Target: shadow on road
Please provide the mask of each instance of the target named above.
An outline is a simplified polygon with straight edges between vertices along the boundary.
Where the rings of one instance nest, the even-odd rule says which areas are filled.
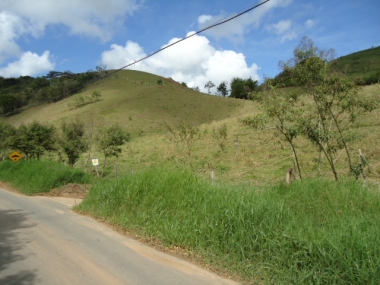
[[[3,271],[9,267],[13,263],[23,260],[28,257],[17,253],[17,251],[22,249],[23,245],[28,242],[28,241],[17,237],[17,230],[34,227],[34,224],[27,223],[27,214],[19,210],[0,210],[0,284],[14,285],[18,284],[23,285],[35,284],[37,276],[34,271],[23,270],[15,274],[5,276]]]

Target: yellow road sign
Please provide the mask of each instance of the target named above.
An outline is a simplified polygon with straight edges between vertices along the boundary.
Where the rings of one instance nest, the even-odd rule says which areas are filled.
[[[22,157],[21,153],[20,153],[16,151],[15,151],[11,153],[10,158],[12,160],[15,162],[17,162],[22,159]]]

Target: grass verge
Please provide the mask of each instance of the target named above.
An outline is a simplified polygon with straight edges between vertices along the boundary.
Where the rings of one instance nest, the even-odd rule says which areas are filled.
[[[70,183],[77,183],[81,184],[90,183],[91,177],[81,170],[68,167],[59,162],[44,160],[30,160],[28,161],[20,161],[16,163],[9,161],[4,161],[0,162],[0,180],[9,183],[23,193],[29,195],[45,192],[48,192],[52,189]]]
[[[82,204],[78,206],[78,210],[106,220],[119,227],[133,231],[147,238],[158,240],[169,247],[176,246],[186,249],[190,257],[202,258],[203,262],[217,269],[228,270],[230,275],[241,277],[249,283],[261,281],[267,284],[380,284],[380,196],[378,191],[371,190],[351,181],[337,182],[318,180],[295,183],[290,186],[282,185],[258,189],[251,189],[235,186],[231,187],[213,186],[188,172],[175,169],[152,168],[143,173],[123,177],[116,180],[104,180],[94,186]]]

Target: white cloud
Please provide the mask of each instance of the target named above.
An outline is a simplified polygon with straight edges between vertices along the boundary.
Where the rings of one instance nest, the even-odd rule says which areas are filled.
[[[84,35],[92,37],[97,37],[104,41],[110,40],[112,36],[112,30],[119,20],[127,14],[132,12],[138,8],[138,4],[137,0],[56,0],[36,0],[32,1],[28,0],[2,0],[0,3],[0,9],[15,15],[23,19],[24,23],[28,23],[29,30],[34,36],[38,36],[42,34],[46,26],[52,24],[62,24],[69,28],[71,33],[77,35]]]
[[[30,76],[38,75],[38,74],[52,70],[54,70],[54,64],[51,58],[49,51],[45,51],[40,57],[37,53],[28,52],[24,52],[18,61],[10,63],[5,67],[0,69],[0,76],[7,77],[16,77],[29,75]]]
[[[201,24],[207,23],[211,20],[212,20],[213,17],[210,15],[202,15],[198,17],[198,23]]]
[[[20,36],[18,35],[26,32],[20,20],[17,16],[11,14],[3,11],[4,12],[0,12],[0,64],[9,57],[15,57],[20,55],[22,51],[17,44],[16,39]]]
[[[31,76],[50,70],[54,69],[54,64],[51,59],[49,51],[45,51],[41,56],[35,53],[29,51],[24,53],[16,42],[23,34],[33,33],[27,23],[18,16],[3,10],[0,14],[0,64],[12,58],[18,58],[18,60],[9,63],[4,67],[0,67],[0,76],[7,77],[15,77],[27,75]]]
[[[136,43],[131,41],[127,41],[125,47],[115,44],[111,44],[111,50],[102,53],[102,64],[106,65],[108,69],[115,69],[120,68],[125,65],[132,63],[137,60],[146,56],[142,48]]]
[[[272,32],[280,36],[281,36],[281,42],[284,42],[288,40],[291,40],[297,37],[298,35],[295,31],[292,26],[292,21],[290,20],[282,20],[277,23],[278,24],[266,25],[265,29],[270,32]]]
[[[268,28],[274,31],[274,32],[278,34],[282,34],[286,32],[290,29],[292,25],[292,21],[290,20],[284,20],[280,21],[276,24],[273,25]]]
[[[206,34],[218,38],[227,38],[234,41],[243,39],[244,34],[252,28],[258,28],[260,24],[262,18],[270,11],[276,8],[281,7],[285,7],[291,4],[294,0],[272,0],[267,2],[253,10],[241,16],[219,26],[217,26],[209,30],[205,31]],[[202,15],[198,17],[198,24],[200,29],[205,28],[213,24],[220,22],[229,18],[237,14],[227,15],[223,13],[215,16],[207,15]]]
[[[17,75],[13,70],[13,66],[21,64],[25,67],[28,65],[26,61],[30,61],[33,65],[37,63],[46,64],[47,61],[43,55],[36,62],[35,53],[29,51],[24,53],[17,42],[21,38],[27,36],[39,37],[43,35],[46,27],[50,25],[61,25],[66,26],[69,30],[70,34],[77,35],[83,35],[98,38],[103,41],[107,41],[111,39],[115,28],[122,23],[124,15],[131,13],[138,8],[138,0],[53,0],[0,0],[0,64],[10,60],[12,58],[19,58],[19,60],[10,64],[1,70],[9,70],[3,74],[10,74]],[[44,69],[46,65],[42,65],[40,69]],[[37,73],[32,70],[32,75]]]
[[[205,92],[204,84],[210,80],[218,85],[223,81],[230,82],[233,77],[239,77],[246,78],[251,77],[255,80],[259,80],[258,71],[259,67],[255,64],[248,66],[243,54],[228,50],[218,51],[213,47],[205,36],[195,35],[184,41],[174,45],[151,57],[141,62],[131,66],[129,68],[153,73],[166,77],[170,77],[179,82],[186,82],[189,87],[198,87]],[[137,43],[128,41],[125,46],[115,44],[111,45],[111,49],[102,53],[101,60],[101,64],[105,64],[110,69],[116,69],[131,63],[147,55]],[[174,38],[167,44],[162,47],[164,47],[173,43],[180,39]],[[192,35],[191,31],[187,36]]]
[[[308,29],[312,28],[315,24],[315,22],[313,20],[309,19],[305,22],[305,27]]]

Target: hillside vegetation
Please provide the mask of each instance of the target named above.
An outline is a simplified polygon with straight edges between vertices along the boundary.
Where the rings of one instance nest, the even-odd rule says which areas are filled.
[[[162,133],[167,131],[166,125],[175,125],[181,122],[186,121],[192,125],[198,125],[215,121],[233,116],[250,103],[242,100],[223,100],[219,97],[206,95],[183,86],[175,81],[144,72],[125,70],[90,85],[84,91],[63,100],[50,104],[45,104],[24,110],[22,113],[10,117],[5,120],[16,125],[29,123],[35,120],[43,122],[49,122],[57,125],[68,119],[79,118],[83,121],[90,121],[94,120],[105,125],[118,122],[128,129],[132,134],[153,133]],[[101,92],[100,101],[77,108],[72,107],[77,97],[89,97],[95,91]],[[156,84],[160,79],[164,85]]]
[[[78,119],[85,124],[88,135],[92,138],[97,129],[117,122],[132,135],[131,141],[126,144],[123,152],[119,159],[112,159],[108,173],[113,173],[113,164],[118,164],[118,174],[142,170],[151,165],[169,164],[181,165],[209,178],[212,168],[217,180],[234,183],[264,183],[284,180],[287,169],[293,166],[293,158],[290,149],[270,125],[263,130],[252,130],[240,122],[245,118],[261,113],[260,105],[256,102],[208,95],[191,90],[171,80],[147,73],[127,70],[119,72],[112,76],[89,86],[81,93],[54,103],[39,105],[3,120],[16,126],[37,121],[44,123],[48,122],[57,126],[64,122]],[[370,162],[374,171],[380,172],[379,122],[379,110],[360,116],[355,126],[357,133],[355,143],[350,144],[350,148],[357,154],[359,147]],[[317,165],[318,151],[308,142],[300,137],[296,142],[300,147],[300,160],[305,170],[305,177],[329,174],[325,164],[319,170]],[[93,139],[89,138],[92,142],[89,152],[75,165],[93,172],[91,158],[98,157],[102,160]],[[95,91],[101,92],[100,100],[74,109],[70,103],[78,96],[88,97]],[[360,91],[360,95],[379,99],[379,85],[366,86]],[[185,136],[192,126],[196,132],[193,137],[179,139],[179,129]],[[163,85],[157,85],[157,80],[163,80]]]
[[[152,168],[147,171],[133,175],[129,175],[110,181],[104,180],[92,189],[84,202],[79,205],[78,210],[102,219],[118,227],[143,237],[144,240],[160,248],[166,246],[172,251],[196,261],[202,260],[203,267],[222,270],[226,275],[238,278],[246,284],[377,284],[380,280],[379,235],[380,193],[363,187],[361,183],[349,180],[338,184],[332,181],[314,180],[295,183],[289,186],[283,184],[270,187],[213,186],[188,172],[174,168]]]
[[[218,97],[194,91],[173,80],[142,72],[125,70],[89,85],[76,94],[58,101],[25,108],[22,112],[3,118],[0,130],[3,157],[8,157],[12,143],[21,149],[33,142],[30,149],[25,148],[24,155],[34,159],[14,163],[6,160],[0,163],[0,178],[16,185],[29,194],[57,186],[62,182],[88,183],[91,177],[97,176],[91,190],[77,210],[99,218],[156,246],[182,255],[201,264],[249,284],[378,284],[380,274],[379,220],[380,144],[380,84],[359,86],[331,71],[331,64],[319,55],[308,38],[295,51],[294,65],[287,65],[285,71],[297,85],[280,89],[268,79],[261,87],[261,91],[249,93],[251,100]],[[76,141],[80,147],[87,143],[78,157],[66,158],[61,149],[76,151],[70,141]],[[46,169],[51,160],[61,160],[79,169],[51,167],[52,175]],[[283,182],[290,168],[298,169],[297,180],[287,185]],[[108,145],[112,140],[125,142],[119,157],[107,156],[105,151],[118,154],[120,144]],[[36,187],[30,187],[31,176],[38,177],[41,183]],[[107,137],[110,127],[121,136]],[[100,166],[92,166],[92,158],[99,158]],[[50,143],[56,140],[62,151]],[[123,138],[120,126],[128,132]]]
[[[373,47],[370,49],[357,52],[351,54],[346,56],[341,57],[335,60],[335,69],[341,72],[354,80],[359,84],[367,84],[380,83],[380,46],[378,47]]]

